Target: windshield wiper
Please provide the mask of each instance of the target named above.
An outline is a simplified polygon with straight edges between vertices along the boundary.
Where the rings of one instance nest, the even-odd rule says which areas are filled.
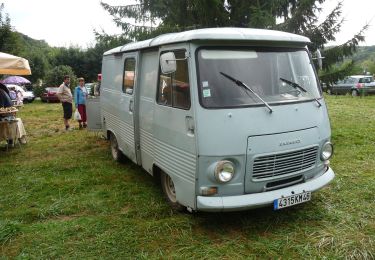
[[[307,93],[307,90],[297,83],[293,82],[283,78],[280,78],[280,80],[288,84],[294,88],[297,89],[297,88],[301,90],[306,93]],[[318,104],[320,108],[321,104],[318,99],[314,97],[314,99]]]
[[[294,88],[302,90],[303,92],[307,92],[308,91],[297,83],[293,82],[283,78],[280,78],[280,80],[288,84]]]
[[[271,114],[273,112],[272,108],[268,105],[268,103],[261,98],[258,94],[254,92],[251,88],[241,81],[234,78],[222,72],[219,73],[223,75],[223,76],[234,82],[236,85],[244,87],[244,88],[252,93],[265,104],[265,105],[269,110]]]

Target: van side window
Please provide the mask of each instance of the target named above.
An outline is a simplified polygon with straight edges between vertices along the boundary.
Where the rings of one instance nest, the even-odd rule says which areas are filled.
[[[190,109],[190,90],[187,59],[185,59],[185,50],[175,50],[174,53],[177,60],[176,62],[177,68],[175,72],[170,74],[163,74],[159,68],[159,83],[157,99],[157,103],[161,105],[169,106],[177,108],[186,109]]]
[[[133,94],[134,84],[135,69],[136,63],[135,58],[129,58],[125,59],[124,73],[123,78],[123,92],[127,94],[132,95]]]

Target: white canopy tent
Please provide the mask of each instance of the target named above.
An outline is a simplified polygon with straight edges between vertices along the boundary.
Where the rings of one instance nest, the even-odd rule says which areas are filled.
[[[13,75],[31,75],[31,71],[28,60],[27,60],[23,58],[0,52],[0,74]]]

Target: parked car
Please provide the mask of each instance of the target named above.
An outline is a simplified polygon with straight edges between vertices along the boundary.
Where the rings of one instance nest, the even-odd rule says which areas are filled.
[[[357,96],[363,93],[364,94],[375,94],[375,84],[373,76],[367,75],[355,75],[347,77],[343,80],[339,81],[328,88],[327,91],[328,94],[345,94],[349,93],[353,96]]]
[[[96,84],[94,83],[86,83],[85,86],[87,90],[88,95],[93,95],[95,87]]]
[[[58,87],[46,87],[41,96],[41,101],[44,102],[50,103],[51,102],[60,102],[57,96]]]
[[[16,85],[10,84],[6,84],[7,88],[10,89],[14,89],[16,92],[19,91],[22,93],[23,98],[23,102],[26,103],[30,103],[34,101],[35,97],[34,93],[31,91],[26,91],[23,87]]]

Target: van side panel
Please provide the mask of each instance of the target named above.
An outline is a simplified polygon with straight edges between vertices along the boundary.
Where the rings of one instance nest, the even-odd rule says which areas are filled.
[[[129,112],[129,100],[126,95],[122,90],[124,64],[125,56],[115,56],[111,55],[103,57],[103,77],[102,82],[101,97],[103,125],[103,130],[112,132],[116,137],[120,150],[130,159],[134,162],[136,162],[134,138],[134,128],[133,117],[124,118]]]
[[[142,167],[152,175],[152,171],[154,160],[154,153],[153,130],[153,118],[157,83],[158,65],[158,50],[152,51],[142,52],[140,56],[140,62],[139,85],[137,94],[139,98],[138,98],[136,103],[139,107],[138,108],[139,132],[138,130],[139,135],[141,155]]]

